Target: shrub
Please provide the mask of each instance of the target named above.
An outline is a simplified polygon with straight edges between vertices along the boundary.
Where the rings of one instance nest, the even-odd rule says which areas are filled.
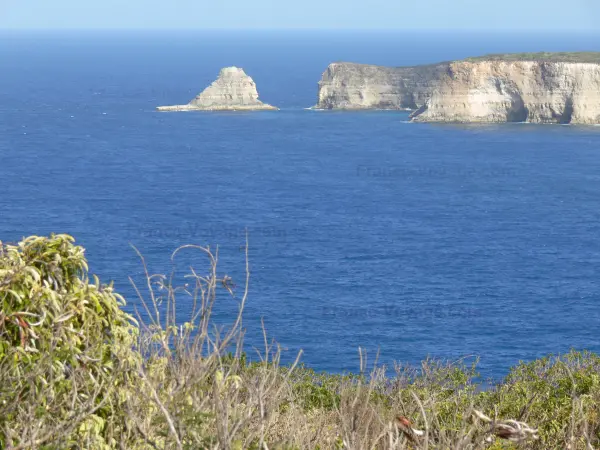
[[[512,369],[506,379],[492,391],[482,394],[488,405],[488,410],[504,417],[511,417],[534,423],[539,427],[541,440],[540,448],[558,448],[566,443],[573,448],[584,447],[589,442],[597,442],[600,437],[600,419],[598,415],[600,402],[600,357],[591,353],[573,351],[565,355],[554,357],[550,356],[528,363],[522,363]]]
[[[0,389],[0,400],[4,406],[0,419],[0,427],[9,432],[0,438],[0,446],[22,445],[38,447],[49,441],[81,439],[86,435],[108,436],[112,412],[118,408],[118,390],[135,371],[139,358],[133,350],[136,330],[133,319],[122,310],[124,299],[114,292],[111,285],[102,285],[97,277],[90,282],[83,248],[74,245],[72,236],[53,234],[50,238],[30,237],[15,245],[0,245],[0,371],[2,382]],[[88,418],[77,427],[77,418]]]

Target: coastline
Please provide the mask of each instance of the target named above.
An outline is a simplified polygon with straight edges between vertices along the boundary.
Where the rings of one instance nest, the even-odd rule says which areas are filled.
[[[269,105],[265,105],[259,106],[220,106],[204,107],[200,107],[193,105],[182,105],[160,106],[155,109],[160,112],[179,112],[202,111],[229,111],[233,112],[238,111],[279,111],[279,108]]]

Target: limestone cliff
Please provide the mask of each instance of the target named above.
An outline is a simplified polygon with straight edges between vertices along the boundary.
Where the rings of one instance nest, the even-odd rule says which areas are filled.
[[[444,64],[425,66],[394,68],[341,62],[331,64],[324,73],[319,84],[318,104],[314,108],[323,109],[415,109],[424,104],[438,84],[443,72],[448,69]]]
[[[235,67],[229,67],[221,70],[218,79],[215,81],[194,99],[189,103],[185,105],[164,106],[156,108],[160,111],[191,111],[195,110],[216,111],[222,111],[229,110],[233,111],[242,110],[277,110],[277,108],[260,102],[255,82],[245,73],[243,69]]]
[[[317,107],[327,109],[383,108],[388,109],[410,108],[415,110],[410,117],[415,121],[466,122],[518,122],[596,124],[600,123],[600,53],[570,53],[566,54],[535,54],[495,55],[428,66],[400,68],[389,68],[341,63],[332,64],[324,74],[319,86],[319,101]]]
[[[600,64],[593,63],[532,61],[465,61],[450,64],[449,74],[435,90],[426,105],[413,115],[414,121],[475,122],[510,122],[600,124]]]

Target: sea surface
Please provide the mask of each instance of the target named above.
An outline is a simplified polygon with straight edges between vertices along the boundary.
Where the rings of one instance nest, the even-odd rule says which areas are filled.
[[[501,377],[517,362],[574,348],[600,351],[600,127],[513,124],[489,126],[410,124],[406,112],[326,112],[305,110],[316,102],[317,84],[328,63],[341,60],[398,66],[435,62],[494,52],[600,50],[600,38],[588,35],[474,35],[451,33],[353,32],[9,32],[0,32],[0,240],[13,242],[31,234],[70,233],[87,249],[91,270],[126,294],[130,311],[140,304],[129,281],[142,282],[142,266],[132,246],[142,252],[152,272],[186,271],[189,263],[205,274],[205,260],[190,251],[172,264],[170,254],[181,244],[218,245],[220,273],[231,275],[242,290],[247,231],[251,271],[250,294],[245,316],[248,349],[262,346],[261,317],[268,334],[285,348],[284,361],[289,361],[303,348],[302,361],[316,369],[334,372],[358,370],[358,347],[365,348],[371,361],[417,363],[428,356],[454,360],[479,356],[482,376]],[[263,101],[282,107],[280,112],[240,113],[156,113],[156,105],[185,103],[216,78],[221,66],[242,66],[256,81]],[[233,318],[236,300],[224,298],[215,315],[223,325]],[[182,298],[177,309],[183,321],[191,305]]]

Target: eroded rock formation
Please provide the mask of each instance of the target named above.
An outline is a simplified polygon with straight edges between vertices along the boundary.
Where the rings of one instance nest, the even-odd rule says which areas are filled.
[[[316,108],[331,109],[414,109],[411,118],[415,121],[463,122],[517,122],[595,124],[600,123],[600,54],[596,53],[576,54],[499,55],[419,67],[391,68],[344,63],[335,63],[328,68],[319,84],[319,100]]]
[[[235,67],[229,67],[221,70],[218,79],[215,81],[194,99],[189,103],[185,105],[164,106],[156,108],[160,111],[191,111],[196,110],[215,111],[262,110],[276,110],[279,108],[260,102],[255,82],[245,73],[243,69]]]

